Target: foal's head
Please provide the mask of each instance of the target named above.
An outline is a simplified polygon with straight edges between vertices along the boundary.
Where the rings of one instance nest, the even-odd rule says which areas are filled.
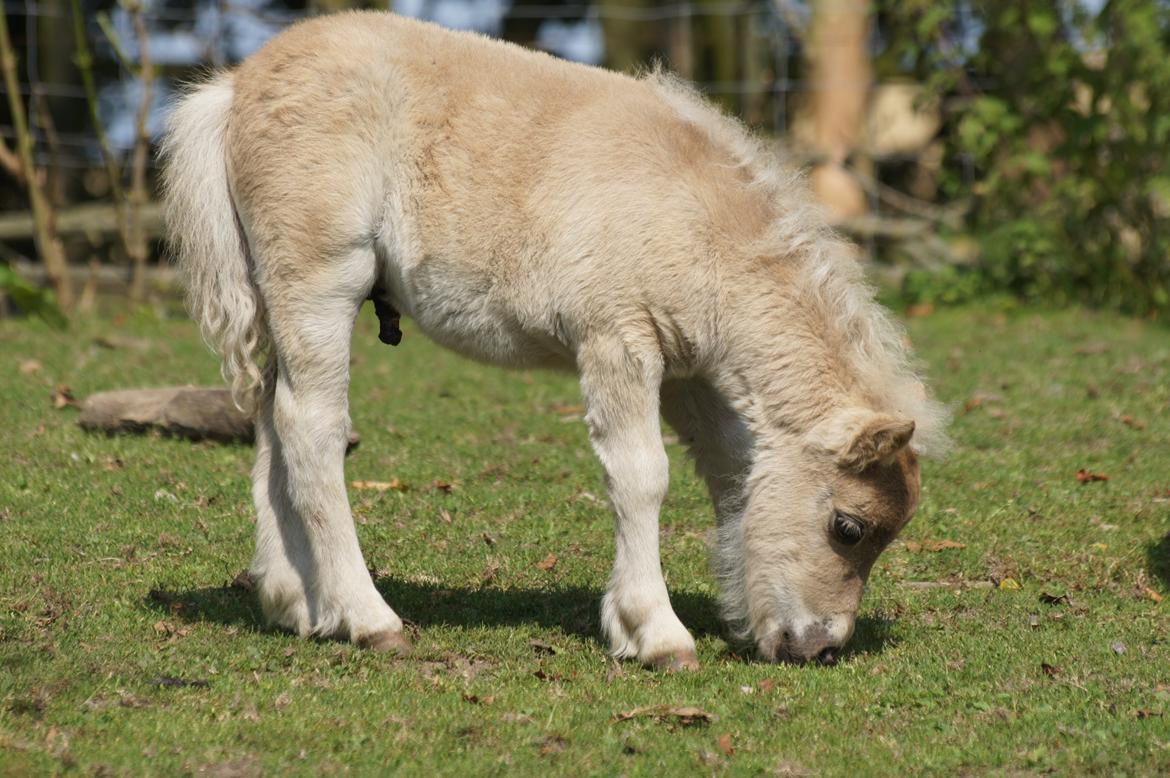
[[[733,612],[766,660],[833,664],[852,633],[863,590],[874,561],[912,517],[919,497],[919,469],[916,455],[909,445],[915,429],[914,421],[861,408],[839,409],[805,435],[774,451],[761,453],[745,486],[744,509],[734,546],[742,550],[737,579],[726,593]]]

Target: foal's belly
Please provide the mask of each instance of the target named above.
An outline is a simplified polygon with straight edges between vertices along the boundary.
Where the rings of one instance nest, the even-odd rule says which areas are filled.
[[[556,331],[556,316],[539,303],[532,304],[526,285],[494,278],[490,270],[467,263],[428,258],[414,267],[400,270],[397,282],[390,284],[394,304],[400,312],[412,318],[419,329],[434,341],[466,357],[487,363],[510,367],[541,367],[568,368],[574,365],[572,349]]]

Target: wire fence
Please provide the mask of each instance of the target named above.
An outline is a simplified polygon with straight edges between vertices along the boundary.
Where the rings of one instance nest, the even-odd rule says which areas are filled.
[[[612,45],[610,23],[624,25],[623,33],[642,41],[643,62],[653,58],[694,81],[699,89],[759,129],[779,133],[787,131],[794,98],[812,87],[791,74],[791,64],[799,52],[801,8],[794,6],[786,14],[784,1],[734,0],[727,2],[674,2],[647,6],[581,3],[500,6],[497,17],[467,14],[460,25],[511,39],[514,25],[560,24],[554,35],[519,41],[570,58],[605,64],[604,53]],[[86,93],[76,74],[62,64],[73,62],[72,13],[68,0],[5,4],[15,32],[23,29],[23,40],[17,39],[22,95],[28,111],[38,165],[77,171],[100,166],[99,149],[87,120]],[[244,0],[181,4],[156,0],[145,4],[144,15],[158,72],[149,122],[151,133],[157,135],[176,87],[203,69],[230,66],[261,46],[266,39],[312,12],[303,8],[287,8],[261,0]],[[92,2],[83,4],[86,34],[96,59],[95,72],[100,94],[99,111],[114,149],[125,152],[133,145],[133,119],[141,87],[133,69],[138,61],[137,45],[126,12],[117,5],[104,9]],[[395,4],[424,18],[451,20],[450,0]],[[730,66],[715,74],[698,62],[717,45],[732,49]],[[11,145],[14,131],[6,109],[0,109],[0,136]],[[712,19],[722,40],[710,41]],[[69,32],[47,40],[46,31]],[[467,0],[463,5],[474,9],[478,0]],[[99,14],[106,14],[106,24],[98,25]]]

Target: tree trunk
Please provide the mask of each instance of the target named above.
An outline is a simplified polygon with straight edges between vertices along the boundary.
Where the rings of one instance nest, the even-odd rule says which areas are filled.
[[[814,192],[837,221],[862,215],[868,210],[864,190],[844,168],[845,161],[860,145],[872,75],[869,61],[870,9],[868,0],[821,0],[816,4],[807,48],[808,66],[813,93],[811,103],[816,154],[823,160],[812,170],[811,181]]]

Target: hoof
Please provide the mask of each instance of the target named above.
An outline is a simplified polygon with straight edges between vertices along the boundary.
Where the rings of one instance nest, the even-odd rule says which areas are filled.
[[[381,653],[392,653],[398,656],[405,656],[409,654],[411,648],[410,643],[403,631],[386,630],[361,637],[355,641],[358,647]]]
[[[667,654],[650,660],[646,662],[647,666],[653,669],[664,670],[668,672],[696,671],[701,668],[695,651],[689,650],[683,652]]]

